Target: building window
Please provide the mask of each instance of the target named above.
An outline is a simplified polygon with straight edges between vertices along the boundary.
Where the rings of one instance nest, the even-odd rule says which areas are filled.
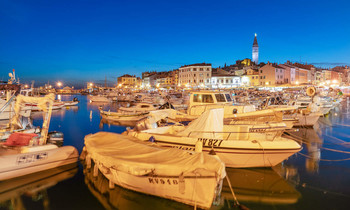
[[[194,77],[196,77],[196,74],[194,74]]]
[[[261,71],[260,69],[260,73],[263,73],[262,69]]]
[[[265,79],[265,75],[263,78]]]
[[[209,79],[207,79],[207,83],[209,83]]]
[[[195,68],[193,68],[193,71],[197,71],[197,69]]]
[[[196,83],[196,80],[194,80],[194,83]]]
[[[208,71],[210,71],[208,67],[207,70]]]
[[[228,83],[228,79],[226,79],[226,83]]]
[[[207,73],[207,77],[209,77],[209,73]]]
[[[203,68],[200,68],[200,71],[203,71]]]

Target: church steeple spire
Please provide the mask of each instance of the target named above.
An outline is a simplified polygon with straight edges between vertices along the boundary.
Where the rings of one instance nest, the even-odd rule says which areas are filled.
[[[252,50],[252,60],[256,65],[260,64],[258,62],[259,52],[259,48],[257,40],[257,35],[255,32],[255,34]]]
[[[256,32],[255,34],[253,45],[254,48],[254,46],[258,47],[257,36]]]

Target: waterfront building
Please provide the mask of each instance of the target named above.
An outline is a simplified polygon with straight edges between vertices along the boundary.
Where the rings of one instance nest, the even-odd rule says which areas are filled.
[[[305,63],[307,64],[298,63],[294,63],[292,64],[296,69],[296,83],[299,84],[315,84],[316,82],[316,68],[312,65]]]
[[[134,75],[132,75],[126,74],[122,76],[117,78],[117,83],[118,87],[132,86],[131,87],[137,86],[138,82],[137,77]]]
[[[265,65],[259,69],[259,72],[260,86],[272,86],[276,85],[285,84],[285,79],[284,77],[285,73],[285,69],[281,66],[277,65],[276,63],[272,63],[268,62],[269,63]]]
[[[179,75],[179,71],[180,70],[176,69],[174,70],[173,70],[170,72],[171,76],[171,84],[174,88],[175,87],[178,85],[179,81],[178,79]]]
[[[252,68],[248,69],[247,68],[246,74],[241,76],[241,85],[246,87],[249,86],[259,86],[260,84],[259,75],[259,71],[254,69],[250,69]]]
[[[210,85],[210,81],[212,74],[212,65],[207,63],[196,63],[198,64],[185,65],[180,67],[179,70],[179,78],[178,78],[180,87],[181,86],[188,87],[198,87],[198,88],[202,87],[202,88],[206,87]]]
[[[254,43],[253,41],[252,52],[252,61],[257,65],[259,64],[258,60],[259,56],[259,48],[257,40],[257,35],[255,32]]]
[[[239,76],[237,76],[231,73],[219,68],[214,68],[213,70],[212,68],[211,86],[209,87],[214,88],[232,88],[241,86],[241,77]]]
[[[296,67],[292,66],[293,65],[289,62],[291,61],[288,61],[284,64],[280,64],[279,66],[283,67],[285,70],[284,80],[286,81],[283,81],[287,84],[291,85],[295,85],[296,83]]]
[[[159,87],[164,88],[170,88],[172,85],[172,77],[171,72],[159,72],[158,74],[157,72],[156,81],[156,87],[159,88]]]

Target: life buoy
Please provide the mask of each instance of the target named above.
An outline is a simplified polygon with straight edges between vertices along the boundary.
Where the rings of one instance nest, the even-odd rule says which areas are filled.
[[[238,111],[235,107],[232,112],[234,113],[232,114],[237,114]]]
[[[314,87],[308,87],[306,91],[306,94],[309,96],[314,96],[316,93],[316,88]]]

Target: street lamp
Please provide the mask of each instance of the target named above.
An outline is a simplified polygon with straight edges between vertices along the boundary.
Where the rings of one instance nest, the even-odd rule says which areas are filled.
[[[57,82],[57,86],[60,88],[62,85],[62,83],[61,82]]]

